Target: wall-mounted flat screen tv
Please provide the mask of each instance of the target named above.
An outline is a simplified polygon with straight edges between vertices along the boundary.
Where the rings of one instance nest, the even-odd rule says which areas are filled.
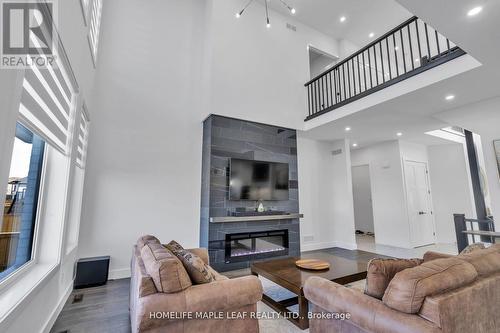
[[[239,159],[230,159],[230,183],[229,200],[289,200],[289,168],[288,164],[284,163],[269,162]]]

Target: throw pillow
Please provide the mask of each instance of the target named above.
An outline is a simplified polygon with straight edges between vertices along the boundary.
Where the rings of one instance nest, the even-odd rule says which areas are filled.
[[[166,245],[166,248],[172,252],[176,257],[180,259],[188,273],[193,283],[197,284],[201,284],[213,282],[215,280],[215,276],[209,268],[200,257],[184,249],[180,244],[175,241],[171,241],[170,243]]]
[[[389,284],[396,274],[402,270],[420,265],[423,261],[420,259],[386,259],[374,258],[368,262],[366,283],[364,293],[381,300]]]

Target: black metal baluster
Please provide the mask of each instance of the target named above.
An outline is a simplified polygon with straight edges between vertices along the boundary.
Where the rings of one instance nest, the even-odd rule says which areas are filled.
[[[402,32],[403,28],[402,30],[401,28],[400,33],[401,49],[402,53],[403,65],[404,71],[406,74],[407,70],[406,63],[406,58],[404,46],[403,34]]]
[[[332,106],[334,104],[333,101],[333,94],[332,77],[332,71],[330,71],[329,74],[329,78],[330,86],[329,84],[330,90],[329,88],[330,96],[330,104],[328,105]]]
[[[374,58],[375,68],[376,83],[377,87],[379,85],[378,72],[377,57],[376,53],[377,53],[375,45],[373,47]]]
[[[371,62],[371,55],[370,48],[368,48],[368,65],[370,81],[370,88],[373,88],[372,71]]]
[[[416,28],[417,40],[418,44],[419,60],[421,66],[422,64],[421,65],[422,58],[422,53],[421,48],[420,37],[418,23],[418,18],[415,22]]]
[[[410,30],[410,25],[407,26],[408,38],[410,50],[410,57],[412,66],[412,70],[416,69],[415,68],[413,50],[412,46],[412,42]]]
[[[437,48],[438,55],[440,55],[441,51],[440,53],[440,47],[439,38],[437,30],[433,30],[435,31],[435,36]]]
[[[364,52],[363,50],[362,57],[362,63],[363,73],[364,81],[365,91],[368,90],[367,85],[366,69],[365,62],[365,57]]]
[[[308,113],[310,117],[312,113],[311,110],[312,112],[311,105],[311,86],[310,83],[307,87],[308,93]]]
[[[343,85],[343,100],[347,99],[346,98],[346,87],[345,76],[345,72],[344,63],[342,66]]]
[[[312,102],[313,110],[313,114],[315,114],[317,110],[316,109],[316,98],[315,85],[315,81],[311,84],[312,90],[311,88],[312,92]]]
[[[430,61],[431,57],[430,45],[428,33],[428,28],[426,23],[424,22],[425,31],[426,37],[426,41],[428,53],[428,61]]]
[[[335,94],[335,104],[337,104],[337,95],[338,91],[337,86],[337,69],[333,70],[333,91]]]
[[[358,68],[358,75],[359,89],[360,93],[362,92],[361,81],[360,67],[359,58],[359,54],[356,56]]]
[[[386,41],[387,55],[388,59],[388,63],[389,77],[390,81],[392,78],[392,71],[390,59],[389,42],[388,43],[389,37],[389,36],[385,39]]]
[[[346,64],[347,70],[347,80],[348,86],[349,98],[353,97],[352,96],[351,83],[350,72],[349,63],[347,60]]]
[[[354,59],[352,59],[351,62],[352,72],[353,82],[354,92],[354,96],[357,95],[356,86],[355,74]]]
[[[382,42],[379,42],[379,47],[381,59],[382,75],[383,80],[384,84],[386,80],[385,77],[385,73],[383,57],[382,44]]]
[[[319,84],[320,82],[320,96],[321,110],[325,109],[324,108],[324,91],[323,76],[321,76],[320,79]]]
[[[397,51],[397,47],[396,43],[395,34],[392,34],[393,39],[393,43],[395,59],[396,73],[396,77],[400,76],[399,75],[399,69]]]

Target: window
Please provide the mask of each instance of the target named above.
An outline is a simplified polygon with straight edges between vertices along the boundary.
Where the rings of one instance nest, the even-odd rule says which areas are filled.
[[[35,234],[36,216],[43,162],[45,142],[40,138],[18,122],[11,161],[6,198],[3,210],[3,217],[0,223],[0,280],[8,275],[32,259],[33,246]]]
[[[80,118],[79,125],[77,129],[78,135],[76,158],[76,165],[82,169],[85,169],[86,155],[88,138],[89,126],[89,118],[87,114],[85,105],[84,103],[82,110]]]
[[[96,63],[97,55],[99,38],[100,30],[101,17],[102,7],[102,0],[93,0],[92,9],[90,16],[90,24],[89,39],[90,47],[94,63],[94,66]]]

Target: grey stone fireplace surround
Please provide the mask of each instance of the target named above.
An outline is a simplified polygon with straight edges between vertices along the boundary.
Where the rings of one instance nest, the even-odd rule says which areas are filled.
[[[297,150],[296,131],[289,129],[218,116],[212,115],[204,121],[202,176],[201,207],[200,236],[200,245],[209,249],[211,265],[217,270],[224,271],[249,267],[251,260],[260,260],[272,257],[298,256],[300,252],[299,209],[298,195]],[[231,158],[284,163],[289,164],[289,199],[282,201],[262,201],[266,210],[278,211],[296,215],[278,217],[271,215],[267,217],[258,216],[258,220],[230,222],[210,222],[221,220],[216,218],[233,216],[235,212],[243,210],[255,210],[258,203],[254,201],[235,201],[229,200],[229,163]],[[226,235],[243,234],[255,235],[260,232],[269,237],[279,237],[284,231],[287,235],[288,250],[284,251],[279,248],[272,252],[264,252],[252,257],[234,260],[226,260]]]

